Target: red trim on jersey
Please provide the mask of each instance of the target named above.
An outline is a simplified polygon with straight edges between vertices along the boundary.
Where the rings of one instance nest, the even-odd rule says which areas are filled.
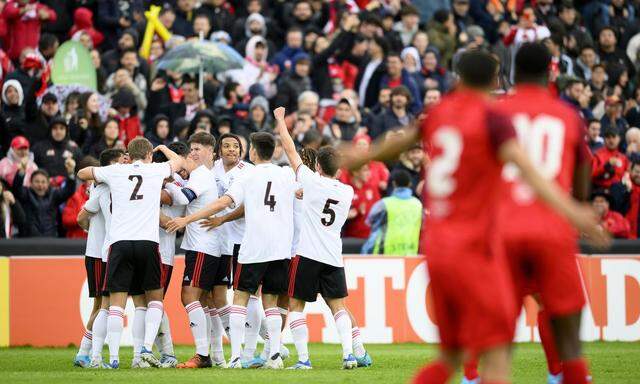
[[[292,259],[290,266],[289,273],[289,279],[288,296],[293,296],[295,288],[295,279],[297,271],[297,267],[299,262],[300,257],[301,256],[297,255]]]
[[[233,286],[235,291],[236,290],[238,286],[238,282],[242,267],[242,263],[241,265],[238,261],[233,281]]]

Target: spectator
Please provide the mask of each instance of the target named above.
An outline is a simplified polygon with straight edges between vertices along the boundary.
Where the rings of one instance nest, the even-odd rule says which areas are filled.
[[[123,141],[126,147],[134,137],[142,135],[142,131],[141,122],[137,112],[137,107],[134,94],[127,88],[122,88],[113,96],[112,103],[112,108],[110,111],[110,116],[118,120],[120,129],[119,134],[119,140]]]
[[[287,30],[285,46],[273,56],[273,63],[277,65],[282,73],[291,69],[294,61],[294,57],[303,52],[303,34],[301,28],[294,27]]]
[[[22,236],[25,231],[26,217],[23,209],[21,203],[17,200],[4,180],[0,179],[0,239],[3,238],[7,239]]]
[[[372,161],[368,163],[370,175],[370,182],[378,187],[380,193],[385,194],[388,187],[389,171],[384,163],[377,161]],[[371,138],[365,134],[357,134],[353,140],[354,150],[365,153],[369,151],[371,144]],[[346,184],[351,184],[351,176],[348,170],[343,169],[340,173],[339,180]]]
[[[249,107],[249,113],[246,120],[238,124],[234,133],[241,135],[247,138],[253,133],[262,131],[273,132],[273,125],[269,105],[267,99],[262,96],[257,96],[251,100]]]
[[[230,12],[229,13],[230,5],[224,0],[204,0],[201,5],[196,11],[196,15],[205,15],[209,20],[212,30],[218,31],[219,30],[223,30],[230,34],[233,23],[233,18]]]
[[[404,4],[401,9],[399,13],[400,21],[394,24],[393,30],[395,30],[400,36],[403,45],[406,46],[410,44],[415,34],[418,30],[419,18],[419,14],[418,9],[414,6],[410,4]]]
[[[37,142],[47,138],[50,124],[53,118],[60,116],[60,110],[57,97],[53,93],[48,93],[43,96],[41,105],[34,121],[30,122],[29,133],[30,141]]]
[[[600,225],[602,229],[610,233],[614,238],[625,239],[630,238],[630,225],[626,218],[619,213],[610,209],[610,196],[605,190],[597,190],[592,195],[592,205],[600,220]]]
[[[117,47],[105,52],[101,57],[101,63],[107,74],[110,74],[116,71],[120,65],[123,52],[133,49],[135,51],[139,43],[139,34],[134,28],[128,28],[121,33],[117,43]],[[149,70],[147,62],[138,58],[139,70],[147,79],[149,72]],[[110,39],[105,39],[105,45],[109,40]],[[109,36],[116,36],[114,35],[106,35]]]
[[[311,90],[311,79],[309,78],[310,68],[310,56],[305,53],[300,53],[293,57],[293,70],[287,75],[282,78],[278,86],[278,93],[275,98],[274,105],[283,106],[289,111],[296,111],[298,97],[305,91]]]
[[[17,136],[28,136],[28,132],[26,124],[25,110],[23,105],[24,101],[24,96],[23,89],[19,82],[15,79],[5,81],[2,87],[2,111],[1,115],[3,126],[2,143],[3,153],[8,147],[12,139]]]
[[[440,52],[443,62],[447,65],[450,61],[455,51],[457,28],[455,23],[453,14],[447,10],[442,9],[435,12],[433,18],[430,22],[427,30],[430,43]]]
[[[24,136],[15,136],[11,142],[11,146],[6,156],[0,160],[0,179],[5,180],[12,187],[16,172],[21,167],[25,169],[24,187],[29,187],[30,185],[31,174],[39,168],[34,161],[34,157],[33,153],[29,151],[30,143]]]
[[[571,2],[562,2],[558,8],[558,17],[561,22],[567,35],[574,37],[578,47],[590,47],[592,50],[593,40],[590,33],[580,23],[577,16],[577,11]]]
[[[411,181],[411,186],[414,196],[419,197],[421,196],[423,187],[423,180],[426,157],[425,153],[420,143],[416,143],[415,145],[400,156],[400,161],[393,166],[390,170],[392,174],[397,171],[405,171],[410,175]],[[390,195],[393,191],[389,188],[386,193]]]
[[[344,236],[365,239],[369,237],[371,228],[364,222],[375,202],[380,199],[380,194],[377,186],[371,183],[369,166],[365,165],[356,171],[352,172],[350,185],[354,188],[354,194],[344,231]]]
[[[436,105],[441,101],[442,93],[437,89],[428,89],[425,94],[424,103],[425,108],[424,109],[425,113],[428,113],[430,109],[434,107]]]
[[[192,23],[193,25],[193,21],[195,6],[195,0],[176,0],[176,8],[174,11],[175,15],[175,19],[173,25],[172,32],[177,35],[188,37],[194,34]]]
[[[63,177],[67,175],[68,171],[66,167],[67,159],[79,160],[81,156],[80,150],[75,142],[69,139],[69,130],[65,120],[61,117],[57,117],[51,120],[49,138],[36,143],[33,147],[34,158],[35,162],[40,168],[45,170],[50,177]]]
[[[605,116],[602,117],[601,122],[602,131],[607,132],[608,128],[613,128],[619,135],[624,136],[629,126],[627,122],[622,115],[623,107],[622,100],[616,95],[607,97],[605,104]]]
[[[200,13],[195,15],[193,23],[194,37],[195,35],[198,39],[201,35],[203,39],[213,39],[215,42],[215,38],[212,34],[212,30],[211,21],[207,15]],[[227,44],[231,42],[229,38],[228,40]]]
[[[81,32],[87,33],[91,38],[93,48],[94,47],[99,47],[104,39],[104,36],[101,32],[94,28],[93,19],[93,12],[87,8],[83,7],[75,9],[74,16],[74,23],[69,33],[69,37],[73,37],[76,33]]]
[[[116,93],[122,89],[126,89],[132,93],[138,110],[144,110],[147,104],[146,91],[146,81],[142,75],[138,73],[136,76],[140,83],[136,82],[129,71],[124,68],[120,68],[106,79],[106,91],[112,98]],[[123,58],[128,56],[135,58],[137,54],[130,50]]]
[[[27,221],[25,237],[57,237],[60,217],[58,210],[58,206],[66,201],[75,191],[76,184],[75,177],[75,161],[70,157],[64,161],[64,171],[65,179],[62,187],[51,187],[49,179],[49,174],[44,170],[40,169],[33,172],[31,178],[31,187],[26,187],[22,186],[25,175],[24,167],[20,167],[16,175],[12,189],[14,196],[22,205],[26,215]]]
[[[370,130],[370,136],[374,139],[384,135],[389,131],[396,130],[406,127],[413,122],[413,117],[408,110],[408,107],[411,101],[412,96],[407,88],[403,86],[399,86],[392,89],[390,97],[390,107],[384,110],[381,116],[374,121]]]
[[[195,133],[200,132],[206,132],[211,134],[216,135],[215,129],[216,125],[216,119],[213,113],[209,109],[205,109],[197,112],[192,120],[191,120],[189,129],[188,136],[189,137]]]
[[[6,20],[8,33],[3,45],[9,56],[12,60],[16,61],[25,48],[30,48],[35,49],[38,45],[40,36],[41,26],[43,22],[56,22],[56,14],[52,9],[36,0],[23,1],[12,1],[7,3],[2,11],[2,17]]]
[[[599,49],[599,56],[601,61],[605,63],[617,63],[623,65],[629,70],[629,74],[631,77],[635,76],[635,69],[631,61],[624,50],[620,49],[618,46],[618,37],[615,30],[610,27],[605,27],[600,30],[598,37]]]
[[[73,14],[73,10],[76,6],[76,2],[71,2],[64,0],[44,0],[40,2],[46,5],[54,11],[56,15],[55,21],[50,20],[43,24],[41,28],[42,35],[47,34],[51,34],[55,36],[58,41],[63,41],[67,38],[69,29],[71,28],[73,22],[72,18]]]
[[[452,10],[454,17],[454,22],[456,26],[456,29],[459,34],[466,32],[468,26],[474,25],[474,21],[469,12],[470,8],[470,4],[469,0],[452,0]]]
[[[358,107],[352,105],[349,99],[343,98],[337,103],[335,114],[333,118],[323,133],[324,135],[336,140],[348,141],[352,141],[355,136],[358,132],[360,128],[360,124],[354,111]]]
[[[238,41],[235,45],[235,49],[239,52],[245,52],[248,42],[254,37],[261,37],[267,51],[274,55],[276,49],[275,44],[266,38],[267,34],[266,18],[259,13],[252,13],[246,19],[242,36],[233,38]],[[270,56],[266,56],[264,60],[272,58]]]
[[[188,121],[191,121],[197,112],[206,108],[204,101],[199,98],[197,82],[195,78],[185,75],[183,78],[180,88],[182,92],[182,99],[177,102],[170,102],[168,106],[170,113],[169,117],[173,120],[183,117]]]
[[[592,72],[595,65],[599,63],[599,58],[593,46],[587,45],[581,48],[579,57],[576,61],[575,74],[586,81],[590,81],[592,76]]]
[[[74,118],[77,112],[80,107],[80,92],[71,92],[64,101],[64,105],[63,116],[68,124]]]
[[[391,196],[383,198],[373,205],[365,222],[372,228],[370,236],[361,249],[363,254],[379,254],[399,256],[417,255],[423,214],[422,204],[412,193],[410,175],[405,171],[398,171],[391,175],[393,190]]]
[[[261,86],[265,96],[269,98],[273,97],[276,93],[277,89],[275,81],[278,75],[278,70],[277,66],[268,64],[267,60],[270,50],[266,40],[261,36],[252,36],[246,44],[246,50],[245,63],[242,69],[234,69],[226,72],[226,77],[240,84],[246,89],[248,89],[255,84]]]
[[[382,38],[378,36],[373,36],[369,43],[368,54],[360,63],[355,87],[360,97],[360,107],[371,108],[376,104],[380,90],[381,79],[384,75],[386,71],[384,60],[389,48],[387,42]]]
[[[628,168],[629,162],[626,156],[618,149],[620,142],[620,134],[616,127],[611,127],[604,131],[604,147],[595,152],[593,159],[592,172],[593,184],[599,188],[609,188],[612,184],[620,182]]]
[[[144,135],[153,145],[155,147],[159,145],[167,145],[173,141],[173,138],[169,118],[163,114],[159,114],[155,116],[153,121],[151,125],[147,130]]]
[[[69,121],[70,137],[74,141],[81,147],[86,148],[98,141],[102,133],[102,121],[99,112],[100,106],[99,95],[94,92],[85,92],[80,95],[79,102],[79,108],[73,118]]]
[[[449,90],[453,82],[452,75],[447,71],[445,67],[440,64],[440,60],[437,53],[434,49],[428,48],[423,57],[421,72],[416,77],[418,85],[420,89],[420,94],[424,95],[428,89],[437,89],[443,93]]]
[[[65,237],[70,238],[87,239],[87,234],[78,224],[77,217],[83,207],[89,196],[89,189],[92,183],[89,180],[81,183],[75,192],[66,202],[65,206],[62,211],[61,218],[62,226],[65,232]],[[100,166],[99,161],[95,158],[87,156],[80,161],[79,168],[80,169],[90,166]]]
[[[612,203],[611,208],[625,215],[625,217],[630,225],[630,229],[629,238],[634,239],[640,238],[640,162],[635,162],[631,163],[629,182],[622,182],[612,185],[611,192],[611,197]]]
[[[591,119],[589,122],[587,132],[587,143],[590,150],[592,154],[595,154],[598,150],[604,146],[604,140],[601,136],[601,124],[599,120],[595,119]]]
[[[59,38],[49,33],[43,33],[40,37],[36,53],[40,58],[42,62],[48,65],[55,55],[59,46]]]
[[[88,147],[84,147],[84,152],[89,156],[98,159],[103,150],[117,148],[125,149],[124,142],[119,139],[119,121],[114,118],[108,118],[104,124],[103,132],[99,139]]]
[[[142,6],[142,0],[136,0],[129,1],[121,0],[98,0],[97,10],[97,24],[100,30],[106,37],[103,48],[106,50],[115,49],[119,44],[119,39],[123,36],[123,30],[132,27],[134,20],[133,14],[134,10],[141,10]]]
[[[408,109],[411,113],[415,114],[419,113],[422,107],[419,88],[414,79],[403,67],[402,60],[399,54],[395,53],[387,55],[387,73],[381,78],[381,87],[395,88],[401,85],[403,85],[409,93],[409,105]]]

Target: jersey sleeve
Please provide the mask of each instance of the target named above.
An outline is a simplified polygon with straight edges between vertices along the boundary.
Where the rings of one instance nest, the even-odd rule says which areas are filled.
[[[157,171],[162,178],[167,178],[171,176],[172,175],[172,171],[171,166],[169,162],[164,162],[162,163],[157,163],[156,167]]]
[[[225,194],[229,196],[233,201],[236,207],[240,205],[244,202],[245,188],[246,181],[250,179],[244,175],[237,179],[228,189]]]
[[[512,123],[507,114],[490,109],[487,114],[487,125],[490,142],[494,151],[496,153],[503,144],[508,141],[517,137]]]
[[[304,185],[309,183],[309,182],[313,180],[315,173],[309,169],[306,165],[302,164],[298,168],[296,176],[297,177],[297,181],[304,189]]]
[[[109,183],[110,179],[114,173],[116,165],[115,163],[114,165],[112,165],[101,167],[94,167],[92,168],[95,181],[100,182]]]
[[[208,176],[214,177],[211,175],[207,175],[203,172],[203,168],[199,168],[195,171],[191,173],[193,174],[189,178],[185,187],[185,188],[189,189],[195,193],[196,197],[199,196],[207,190],[211,185],[210,180],[207,180]]]
[[[84,205],[84,209],[88,212],[92,214],[94,214],[98,213],[100,209],[100,206],[99,201],[100,203],[101,188],[97,187],[96,187],[91,190],[89,198],[85,203]]]

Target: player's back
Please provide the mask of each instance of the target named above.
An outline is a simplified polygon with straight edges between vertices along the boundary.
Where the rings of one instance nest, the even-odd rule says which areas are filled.
[[[443,99],[441,103],[431,111],[422,126],[422,135],[425,146],[429,145],[432,149],[430,166],[427,172],[426,187],[423,199],[429,213],[425,226],[427,237],[423,237],[429,249],[436,249],[440,246],[463,249],[471,247],[482,249],[487,240],[494,236],[498,196],[502,186],[500,178],[502,166],[497,157],[497,148],[502,140],[513,136],[513,131],[500,116],[490,109],[488,102],[483,94],[471,91],[457,91]]]
[[[554,181],[568,193],[573,185],[575,169],[579,162],[587,160],[589,155],[584,140],[584,131],[582,119],[570,106],[553,96],[544,88],[534,85],[521,85],[516,88],[516,93],[496,103],[496,108],[509,114],[521,145],[538,171],[546,178]],[[512,165],[506,164],[502,175],[507,184],[506,195],[501,201],[501,215],[505,230],[511,231],[522,230],[534,238],[543,234],[548,237],[550,227],[555,234],[568,235],[575,233],[568,221],[539,200],[528,185],[520,181],[517,169]]]
[[[243,203],[245,207],[245,220],[246,226],[239,257],[239,261],[243,263],[254,263],[285,259],[290,256],[293,231],[293,201],[295,197],[295,176],[290,168],[282,167],[269,163],[257,165],[242,175],[238,181],[231,186],[227,193],[238,203]]]

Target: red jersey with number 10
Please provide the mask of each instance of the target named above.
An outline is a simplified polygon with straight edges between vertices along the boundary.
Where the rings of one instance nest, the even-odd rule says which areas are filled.
[[[431,249],[436,249],[442,246],[450,250],[459,249],[476,249],[480,252],[488,251],[488,241],[496,236],[495,228],[499,196],[502,188],[501,175],[503,164],[498,160],[497,149],[507,140],[515,137],[515,131],[506,117],[493,111],[485,95],[470,90],[459,90],[444,98],[440,104],[431,110],[421,127],[424,146],[432,148],[431,154],[432,158],[427,174],[425,191],[422,195],[429,214],[425,227],[426,233],[422,249],[427,245]]]
[[[568,193],[572,188],[575,169],[578,164],[590,161],[590,155],[584,139],[586,133],[582,119],[571,107],[549,93],[547,89],[534,85],[525,85],[516,87],[516,93],[496,103],[496,109],[509,114],[521,145],[538,171],[546,178],[554,181]],[[529,186],[519,180],[518,170],[512,165],[506,164],[503,175],[509,186],[508,193],[503,200],[502,221],[508,232],[518,229],[533,233],[539,231],[549,236],[574,236],[575,232],[567,220],[538,199]]]

